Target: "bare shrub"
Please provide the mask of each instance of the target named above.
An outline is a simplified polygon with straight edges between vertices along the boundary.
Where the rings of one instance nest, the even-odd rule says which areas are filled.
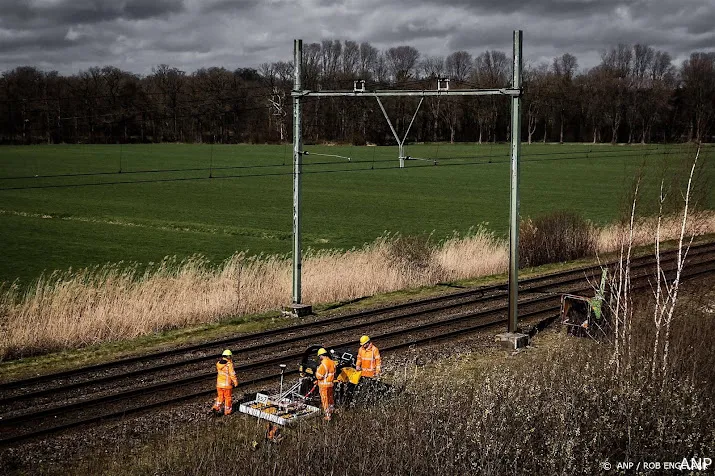
[[[385,240],[387,255],[398,267],[420,271],[427,269],[429,265],[435,246],[430,241],[431,236],[410,235],[406,236],[398,234],[389,239]]]
[[[563,262],[593,256],[596,250],[597,234],[593,226],[587,221],[575,213],[561,211],[540,217],[523,221],[520,226],[519,237],[519,267],[531,267],[549,263]]]
[[[615,274],[611,279],[611,298],[608,303],[614,322],[614,348],[612,356],[615,377],[627,383],[627,379],[622,379],[623,373],[629,371],[632,365],[643,364],[651,368],[651,377],[665,376],[668,368],[667,364],[670,347],[670,332],[678,299],[682,274],[690,247],[696,234],[706,228],[702,217],[707,215],[702,213],[693,221],[693,198],[698,192],[694,187],[700,151],[699,146],[690,165],[684,189],[677,194],[670,194],[671,187],[666,185],[665,178],[661,180],[660,189],[657,202],[658,212],[654,220],[655,226],[651,235],[655,245],[656,266],[654,279],[651,283],[654,300],[653,323],[655,330],[655,335],[652,354],[649,359],[633,360],[633,341],[640,338],[632,330],[634,308],[631,286],[631,262],[632,250],[635,243],[637,208],[641,207],[639,194],[641,179],[640,175],[635,178],[628,217],[620,227],[618,237],[620,252]],[[676,235],[677,241],[675,274],[671,277],[667,276],[661,264],[661,241],[664,237],[664,230],[678,222]],[[677,195],[682,201],[682,210],[669,216],[665,214],[666,205],[672,195]]]

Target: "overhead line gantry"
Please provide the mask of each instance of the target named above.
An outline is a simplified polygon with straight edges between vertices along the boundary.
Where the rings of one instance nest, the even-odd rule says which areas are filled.
[[[421,105],[425,97],[476,96],[505,96],[511,98],[511,137],[510,192],[509,301],[509,333],[516,333],[518,325],[518,242],[519,220],[519,173],[521,138],[521,122],[522,72],[523,63],[522,52],[523,35],[521,30],[513,30],[513,69],[512,84],[510,88],[474,89],[449,89],[449,78],[438,78],[436,90],[366,90],[364,80],[355,81],[353,90],[306,90],[302,88],[302,40],[298,39],[294,40],[294,87],[292,92],[294,121],[293,152],[294,165],[293,169],[293,263],[292,308],[294,314],[300,315],[310,312],[311,308],[301,302],[301,184],[303,147],[302,138],[302,116],[301,101],[308,97],[375,97],[398,144],[400,169],[405,167],[405,161],[410,159],[404,155],[404,143]],[[380,99],[384,97],[419,97],[420,101],[404,136],[400,139]]]

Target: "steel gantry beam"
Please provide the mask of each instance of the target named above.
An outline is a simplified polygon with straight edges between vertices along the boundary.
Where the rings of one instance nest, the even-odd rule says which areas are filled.
[[[423,97],[446,96],[485,96],[494,95],[511,96],[513,97],[522,95],[520,89],[508,88],[501,88],[497,89],[464,89],[442,90],[397,90],[333,91],[326,90],[314,91],[308,90],[291,92],[293,97],[389,97]]]
[[[365,90],[363,81],[356,81],[354,90],[303,90],[301,82],[302,48],[302,40],[294,40],[295,79],[292,94],[294,109],[294,158],[293,205],[293,305],[301,304],[301,248],[300,243],[301,189],[302,155],[301,114],[301,99],[308,97],[375,97],[378,102],[398,144],[400,151],[400,167],[404,167],[403,146],[409,132],[409,127],[401,142],[380,100],[381,97],[418,97],[422,99],[427,97],[474,96],[505,96],[511,98],[511,145],[510,178],[510,205],[509,210],[510,224],[509,305],[509,321],[508,330],[511,334],[517,331],[518,321],[518,239],[519,217],[519,170],[521,139],[521,133],[522,59],[522,30],[514,30],[513,35],[513,69],[512,86],[508,88],[476,89],[449,89],[447,80],[438,80],[438,88],[434,90]],[[417,113],[412,118],[411,126]],[[442,88],[443,81],[447,86]]]

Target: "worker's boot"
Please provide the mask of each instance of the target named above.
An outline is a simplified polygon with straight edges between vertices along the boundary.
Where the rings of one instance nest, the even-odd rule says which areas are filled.
[[[274,443],[279,443],[283,438],[280,432],[278,425],[271,423],[269,423],[266,436],[267,440],[268,440]]]

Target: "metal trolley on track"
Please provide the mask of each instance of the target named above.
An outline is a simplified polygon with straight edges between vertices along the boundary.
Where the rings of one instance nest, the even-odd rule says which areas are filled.
[[[311,418],[320,414],[320,399],[314,374],[319,364],[316,354],[321,345],[311,345],[304,351],[299,368],[299,378],[292,386],[284,390],[282,376],[279,393],[272,395],[258,392],[254,398],[240,404],[239,411],[283,426],[289,425],[297,421]],[[372,401],[377,397],[390,391],[391,386],[383,382],[361,376],[361,372],[355,369],[355,356],[349,350],[328,348],[329,356],[336,362],[335,399],[336,405],[343,406]]]

